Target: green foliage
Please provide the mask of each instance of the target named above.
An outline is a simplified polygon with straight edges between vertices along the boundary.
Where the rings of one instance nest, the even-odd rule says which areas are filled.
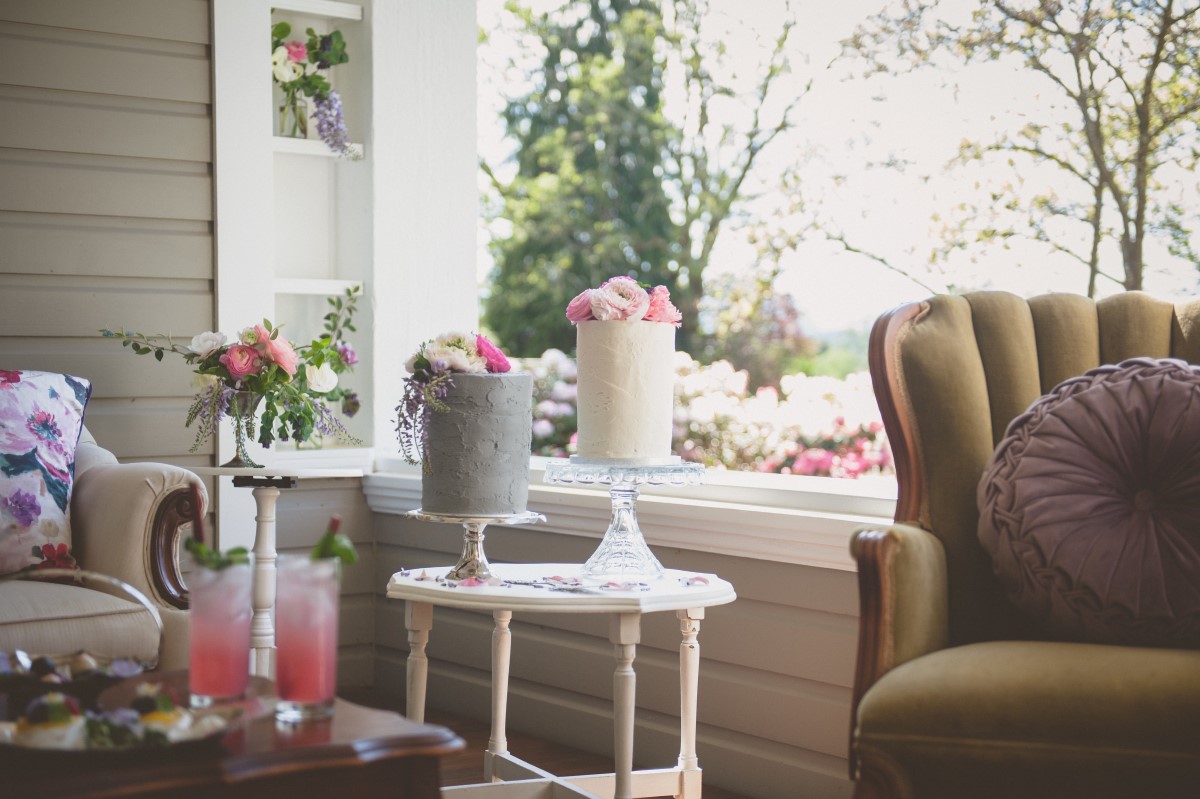
[[[750,391],[764,386],[778,387],[783,376],[797,371],[798,361],[817,352],[814,342],[802,333],[800,315],[790,295],[775,292],[773,286],[776,274],[769,272],[743,277],[725,275],[719,280],[709,280],[709,292],[704,301],[704,316],[710,328],[703,354],[705,362],[726,360],[747,372]]]
[[[484,304],[484,322],[512,355],[531,358],[550,348],[573,352],[576,333],[564,320],[565,307],[572,297],[617,275],[628,275],[647,285],[665,285],[684,318],[676,340],[678,349],[698,352],[702,346],[699,313],[704,274],[720,231],[744,198],[746,180],[763,150],[792,125],[791,115],[800,98],[767,98],[788,66],[786,47],[795,19],[785,23],[752,89],[746,89],[722,44],[700,34],[708,3],[643,0],[570,0],[551,13],[536,14],[513,1],[508,6],[529,41],[543,52],[540,66],[528,77],[530,93],[510,100],[502,116],[515,146],[516,177],[503,183],[488,164],[481,165],[499,201],[494,213],[511,225],[511,236],[491,242],[495,265]],[[664,112],[664,89],[671,80],[691,99],[669,119]]]
[[[201,541],[190,536],[185,542],[184,547],[202,567],[214,570],[222,570],[234,565],[249,563],[249,553],[245,547],[238,547],[232,548],[223,553],[218,550],[210,548]]]

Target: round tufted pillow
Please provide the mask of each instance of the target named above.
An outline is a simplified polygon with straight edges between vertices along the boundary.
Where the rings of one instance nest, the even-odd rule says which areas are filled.
[[[1009,424],[978,485],[979,537],[1011,602],[1036,619],[1050,636],[1094,642],[1200,648],[1200,368],[1178,360],[1141,358],[1101,367],[1063,382]]]

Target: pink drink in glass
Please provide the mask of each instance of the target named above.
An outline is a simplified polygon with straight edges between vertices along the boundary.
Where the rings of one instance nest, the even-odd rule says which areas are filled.
[[[217,702],[244,698],[248,684],[251,616],[251,592],[253,573],[251,564],[237,564],[221,569],[212,569],[196,564],[189,580],[190,610],[190,646],[189,689],[192,707],[203,707]]]
[[[340,560],[333,558],[313,561],[309,556],[281,556],[279,560],[276,599],[276,687],[280,701],[276,713],[277,718],[288,722],[331,715],[336,686]]]

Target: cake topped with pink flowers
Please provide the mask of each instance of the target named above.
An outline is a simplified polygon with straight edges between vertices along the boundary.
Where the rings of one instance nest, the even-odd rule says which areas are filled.
[[[629,465],[657,465],[676,461],[671,453],[674,391],[674,336],[682,316],[670,300],[669,290],[661,285],[648,290],[629,277],[619,276],[607,281],[597,288],[585,290],[568,304],[566,316],[577,327],[578,417],[577,462]]]

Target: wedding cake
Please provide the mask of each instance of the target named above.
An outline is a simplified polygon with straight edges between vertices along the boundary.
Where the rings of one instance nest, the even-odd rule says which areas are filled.
[[[577,462],[652,465],[674,462],[671,452],[674,397],[674,338],[681,314],[670,302],[668,290],[661,285],[648,292],[630,278],[618,277],[579,295],[568,305],[567,318],[577,326],[578,412]]]
[[[513,515],[526,512],[532,419],[532,375],[512,372],[508,359],[484,337],[451,333],[423,344],[407,365],[411,376],[405,380],[405,397],[400,409],[398,429],[402,451],[410,462],[423,464],[421,509],[426,513],[467,517],[487,517]]]

